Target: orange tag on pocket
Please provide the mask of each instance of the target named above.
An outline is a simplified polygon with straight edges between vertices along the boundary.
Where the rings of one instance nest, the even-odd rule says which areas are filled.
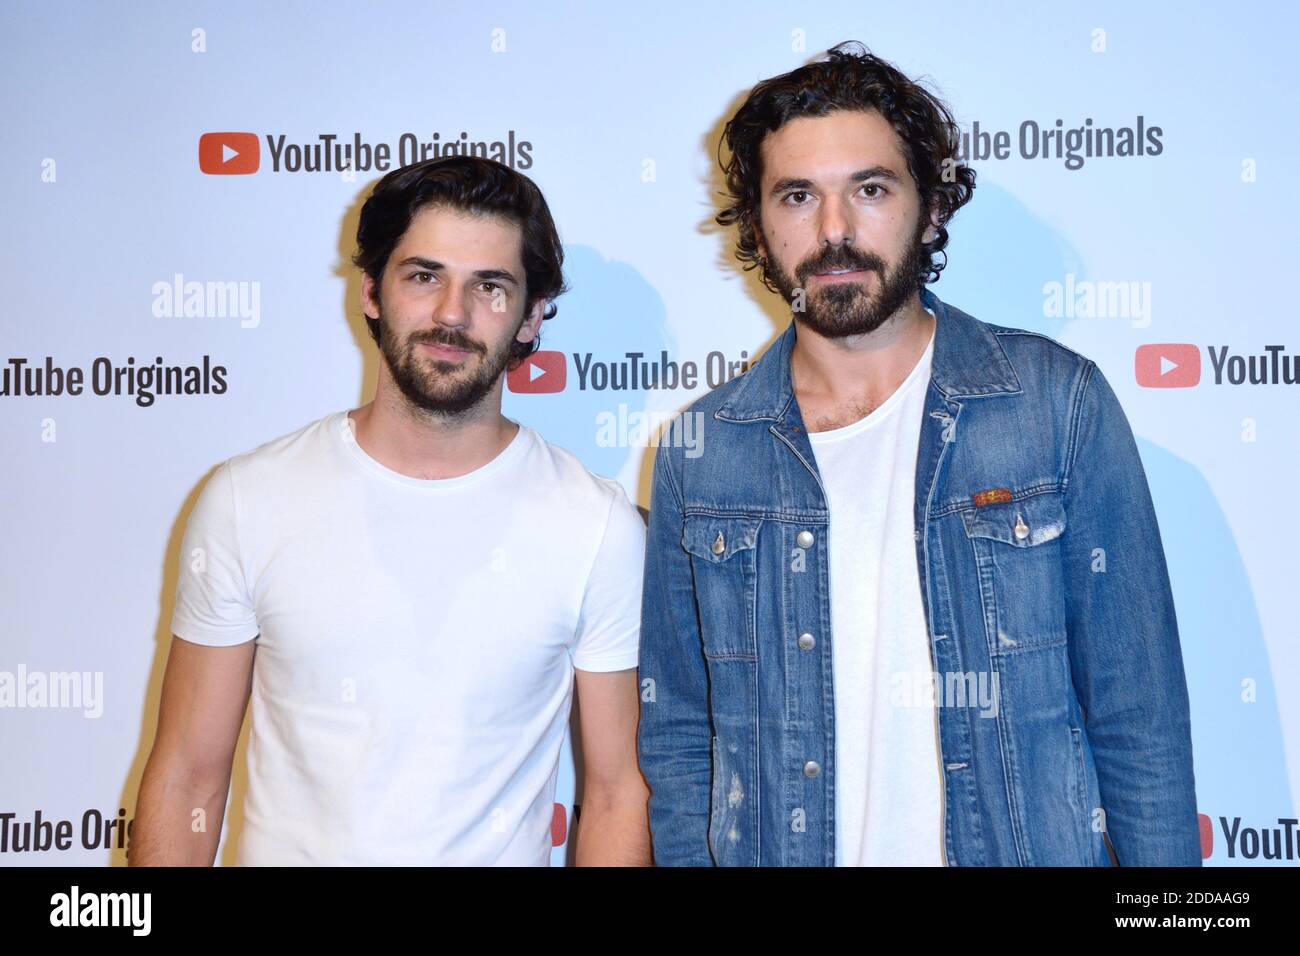
[[[1012,500],[1012,493],[1010,489],[1006,488],[995,488],[976,493],[971,496],[976,507],[1005,502]]]

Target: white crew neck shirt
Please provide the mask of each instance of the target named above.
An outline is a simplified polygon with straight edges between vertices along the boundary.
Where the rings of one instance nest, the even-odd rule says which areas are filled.
[[[185,531],[173,632],[186,641],[224,647],[256,638],[245,827],[237,854],[240,864],[548,865],[559,755],[570,714],[575,669],[612,672],[637,666],[645,524],[619,484],[590,474],[575,457],[524,426],[494,459],[464,476],[438,480],[417,479],[389,469],[360,448],[346,412],[337,412],[222,464],[203,488]]]
[[[943,866],[942,791],[937,716],[928,685],[933,670],[921,594],[915,542],[915,474],[924,404],[930,379],[934,334],[914,369],[887,400],[867,416],[843,428],[808,434],[828,500],[833,684],[834,691],[836,866]]]

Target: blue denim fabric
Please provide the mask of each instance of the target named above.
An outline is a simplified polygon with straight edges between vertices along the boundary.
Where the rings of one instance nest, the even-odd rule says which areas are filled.
[[[953,689],[997,688],[995,705],[940,692],[944,855],[949,865],[1112,865],[1111,848],[1120,865],[1201,865],[1188,698],[1174,608],[1157,521],[1132,431],[1111,387],[1093,362],[1041,334],[979,322],[923,289],[922,300],[937,315],[932,373],[925,400],[915,483],[916,552],[934,672]],[[699,451],[663,438],[655,465],[647,546],[640,662],[642,701],[638,742],[642,768],[652,789],[650,813],[655,859],[659,865],[834,865],[835,762],[827,503],[790,379],[793,324],[748,372],[696,401],[687,412],[702,430]],[[978,505],[974,494],[1006,488]]]

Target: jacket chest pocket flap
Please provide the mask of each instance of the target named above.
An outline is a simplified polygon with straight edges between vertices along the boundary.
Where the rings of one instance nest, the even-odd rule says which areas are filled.
[[[1061,493],[1053,491],[1041,493],[1021,500],[986,505],[963,512],[967,536],[989,538],[1017,547],[1032,547],[1057,538],[1065,531],[1066,518]]]
[[[686,514],[683,525],[682,546],[691,557],[704,653],[710,659],[756,660],[756,548],[761,522],[761,518],[740,516],[721,517],[708,514]]]
[[[1061,538],[1067,528],[1063,497],[1059,491],[1048,491],[1018,500],[985,505],[962,513],[965,531],[974,548],[987,611],[996,615],[996,631],[989,635],[991,652],[1001,654],[1063,643],[1066,639]]]

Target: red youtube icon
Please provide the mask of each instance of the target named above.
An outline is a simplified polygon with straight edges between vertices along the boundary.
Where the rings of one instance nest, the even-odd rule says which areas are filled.
[[[565,387],[567,375],[567,368],[563,352],[542,350],[534,353],[507,374],[507,386],[511,392],[529,394],[554,393],[562,391]]]
[[[260,165],[260,150],[257,134],[248,132],[209,132],[201,135],[199,142],[199,166],[203,173],[217,175],[245,175],[257,172]]]
[[[1199,383],[1201,370],[1200,351],[1196,345],[1184,343],[1157,343],[1139,346],[1135,356],[1135,372],[1137,384],[1145,387],[1162,388],[1178,388],[1195,386]]]
[[[551,829],[552,846],[557,847],[563,845],[567,838],[567,812],[565,806],[559,803],[553,803],[553,811]]]

